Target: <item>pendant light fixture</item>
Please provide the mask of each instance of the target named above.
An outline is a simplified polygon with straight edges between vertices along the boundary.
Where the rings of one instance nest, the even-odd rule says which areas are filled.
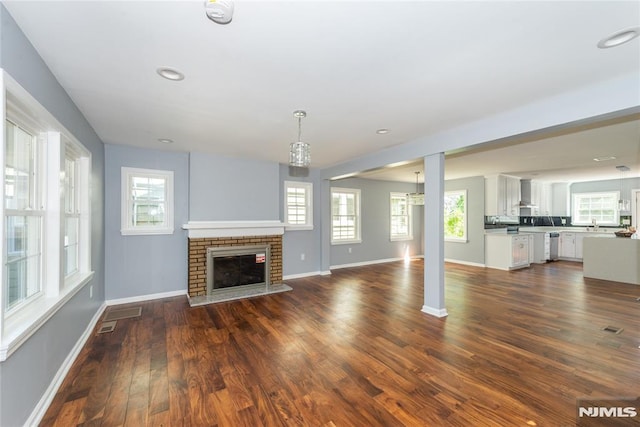
[[[290,143],[290,155],[289,162],[290,166],[299,167],[309,167],[311,158],[310,157],[310,144],[301,141],[301,122],[302,118],[306,117],[306,112],[302,110],[295,110],[292,115],[298,119],[298,137],[297,142]]]
[[[409,205],[424,205],[424,193],[420,193],[419,190],[419,185],[418,178],[420,173],[421,172],[418,171],[414,172],[416,176],[416,192],[414,193],[407,193],[407,200]]]
[[[628,167],[623,165],[620,165],[615,168],[620,171],[620,194],[618,202],[618,210],[622,212],[623,211],[631,211],[631,204],[629,199],[625,199],[623,189],[625,173],[631,169]]]

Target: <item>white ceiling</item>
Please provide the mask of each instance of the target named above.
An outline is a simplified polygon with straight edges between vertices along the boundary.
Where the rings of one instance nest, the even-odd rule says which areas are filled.
[[[600,39],[619,30],[640,25],[640,1],[535,2],[385,1],[236,1],[233,21],[227,25],[216,24],[205,17],[203,1],[4,1],[6,7],[62,85],[105,143],[160,149],[213,153],[287,163],[289,143],[297,138],[297,123],[291,112],[303,108],[309,115],[302,121],[302,140],[311,143],[313,167],[326,167],[562,93],[633,72],[640,74],[640,39],[606,51],[595,47]],[[482,148],[447,156],[447,178],[503,172],[552,180],[581,180],[585,177],[617,176],[616,164],[627,164],[635,174],[640,168],[640,131],[637,117],[630,121],[510,147]],[[173,82],[160,78],[155,71],[159,66],[172,66],[187,75],[183,81]],[[386,178],[415,181],[414,167],[397,169]],[[617,156],[615,161],[595,164],[593,156]],[[375,134],[380,127],[392,130],[388,135]],[[171,138],[174,144],[159,144],[158,138]]]

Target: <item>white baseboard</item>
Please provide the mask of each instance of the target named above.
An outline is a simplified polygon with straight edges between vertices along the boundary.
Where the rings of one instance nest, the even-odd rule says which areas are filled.
[[[330,275],[332,274],[330,270],[326,270],[328,271],[322,271],[321,270],[320,275],[325,276]]]
[[[77,357],[87,341],[106,308],[107,304],[103,303],[96,312],[87,327],[74,346],[62,364],[40,400],[34,408],[24,425],[27,426],[36,426],[40,423],[59,388]]]
[[[107,306],[117,305],[138,302],[151,300],[164,298],[168,298],[178,296],[187,295],[187,290],[181,290],[179,291],[175,291],[160,293],[143,295],[131,297],[115,299],[107,300],[105,302]]]
[[[423,306],[421,311],[427,314],[440,318],[448,316],[447,310],[444,308],[442,309],[438,309],[424,305]]]
[[[318,271],[314,271],[316,272],[311,272],[296,274],[287,275],[283,276],[283,280],[294,279],[308,277],[313,276],[322,275],[322,272]]]
[[[383,259],[368,261],[353,263],[338,265],[334,265],[330,266],[330,269],[339,269],[353,267],[363,266],[391,262],[402,261],[405,259],[401,257],[399,258],[393,258]]]
[[[487,266],[483,263],[479,263],[466,261],[454,259],[450,259],[446,258],[443,260],[446,262],[459,264],[464,265],[479,267],[485,267]]]

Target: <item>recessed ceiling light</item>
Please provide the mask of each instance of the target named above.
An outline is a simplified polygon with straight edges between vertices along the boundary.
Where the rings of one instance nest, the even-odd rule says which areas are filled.
[[[169,67],[161,67],[156,70],[159,75],[164,78],[169,80],[176,81],[180,81],[184,79],[185,78],[184,74],[177,70]]]
[[[614,156],[601,156],[603,157],[597,157],[592,159],[597,162],[613,160],[617,158]]]
[[[390,133],[390,130],[385,128],[383,128],[376,130],[376,133],[379,134],[386,134]]]
[[[621,45],[634,39],[640,36],[640,27],[634,27],[619,31],[607,37],[602,39],[598,42],[597,46],[602,49],[609,48]]]
[[[158,142],[165,144],[172,144],[174,141],[172,139],[164,138],[160,138],[159,137]]]

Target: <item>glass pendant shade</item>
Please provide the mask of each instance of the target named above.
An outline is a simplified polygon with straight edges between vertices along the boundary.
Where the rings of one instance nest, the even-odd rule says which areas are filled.
[[[310,144],[299,141],[290,144],[290,153],[289,162],[291,166],[300,167],[309,167],[311,159],[310,150]]]
[[[424,199],[424,193],[419,193],[419,188],[418,177],[420,173],[421,172],[417,171],[415,172],[414,172],[416,176],[416,192],[414,193],[407,193],[407,203],[410,205],[422,206],[425,204]]]
[[[630,171],[629,167],[622,165],[620,165],[615,167],[620,173],[620,197],[618,201],[618,208],[619,212],[626,212],[631,210],[631,201],[624,197],[625,192],[624,191],[624,180],[626,172]]]
[[[618,207],[619,211],[630,211],[631,209],[631,205],[630,200],[626,199],[621,199],[619,200],[618,201]]]
[[[308,168],[310,165],[311,160],[310,149],[310,144],[301,141],[301,119],[306,117],[306,112],[302,110],[297,110],[292,113],[298,120],[298,137],[297,142],[290,143],[290,151],[289,162],[290,166]]]

